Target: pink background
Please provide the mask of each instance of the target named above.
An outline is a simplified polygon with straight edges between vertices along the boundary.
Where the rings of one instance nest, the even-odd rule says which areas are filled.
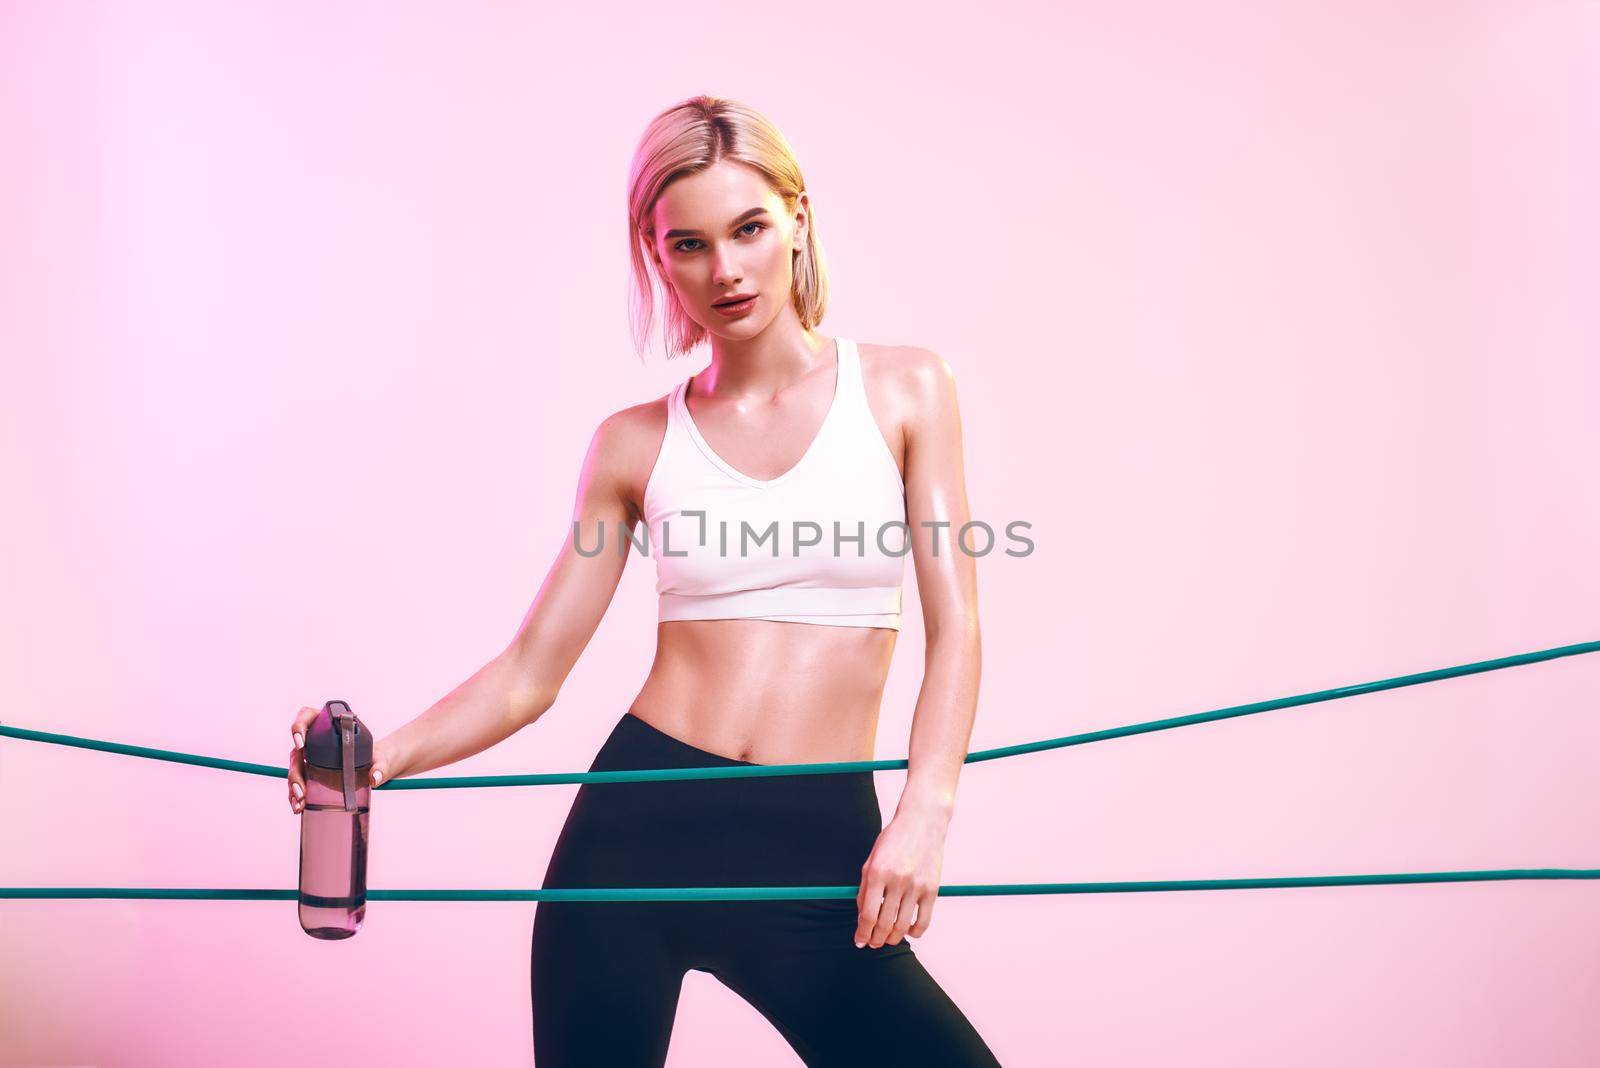
[[[0,308],[5,498],[0,718],[19,726],[282,765],[293,711],[338,696],[385,734],[453,688],[507,643],[562,542],[589,433],[606,413],[659,395],[707,359],[640,366],[627,344],[623,194],[628,155],[651,114],[698,91],[744,99],[771,115],[800,153],[835,285],[823,333],[934,348],[956,369],[974,516],[1033,523],[1034,555],[979,563],[985,665],[973,750],[1110,727],[1600,638],[1599,360],[1593,298],[1600,259],[1600,7],[1592,3],[1010,4],[948,22],[915,5],[639,7],[419,4],[36,3],[0,6]],[[917,952],[1009,1066],[1575,1066],[1600,1060],[1600,883],[1524,882],[942,899]],[[966,767],[945,858],[944,883],[1173,879],[1600,865],[1600,656],[1593,655]],[[528,947],[534,903],[374,903],[360,936],[336,945],[306,938],[289,902],[0,901],[0,1060],[7,1064],[529,1064]],[[299,834],[279,780],[0,738],[0,884],[291,888]],[[373,888],[536,887],[575,786],[380,794],[373,822]],[[583,770],[645,677],[655,633],[652,562],[635,559],[595,639],[542,722],[442,775]],[[669,1064],[800,1064],[770,1024],[708,974],[688,973]],[[911,569],[906,618],[882,717],[879,757],[904,757],[923,649]],[[877,776],[887,819],[904,773]]]

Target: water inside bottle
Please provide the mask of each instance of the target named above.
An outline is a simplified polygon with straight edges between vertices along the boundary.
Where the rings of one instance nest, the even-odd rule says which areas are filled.
[[[301,925],[307,934],[322,939],[345,939],[359,931],[365,916],[367,855],[370,809],[370,787],[363,787],[357,795],[361,802],[353,813],[345,808],[342,789],[328,784],[314,769],[306,776],[307,802],[301,814],[302,833],[299,908]]]

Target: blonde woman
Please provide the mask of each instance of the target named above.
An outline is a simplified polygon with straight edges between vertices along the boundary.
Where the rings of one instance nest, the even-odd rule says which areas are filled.
[[[629,186],[629,234],[636,287],[634,339],[642,353],[657,282],[664,296],[669,357],[709,340],[711,364],[661,398],[613,413],[597,427],[581,471],[572,529],[512,644],[469,682],[377,744],[376,769],[386,778],[431,770],[489,747],[545,714],[606,611],[633,548],[655,559],[658,599],[657,647],[648,678],[595,757],[593,771],[872,760],[883,684],[898,634],[905,554],[914,559],[927,636],[926,668],[909,738],[909,768],[894,818],[884,826],[870,772],[582,784],[549,861],[544,887],[860,885],[856,899],[537,903],[530,967],[534,1053],[540,1067],[664,1065],[683,977],[691,968],[714,975],[770,1020],[807,1066],[997,1065],[994,1054],[905,941],[930,929],[955,794],[975,715],[981,654],[973,561],[950,534],[968,520],[955,389],[948,364],[923,348],[863,344],[818,333],[828,287],[813,208],[788,142],[763,115],[736,102],[700,95],[652,119],[636,151]]]

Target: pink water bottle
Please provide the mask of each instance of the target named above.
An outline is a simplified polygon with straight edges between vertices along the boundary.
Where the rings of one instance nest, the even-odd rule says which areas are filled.
[[[311,937],[326,939],[346,939],[359,931],[365,915],[367,854],[371,790],[369,780],[373,745],[372,736],[344,701],[328,700],[306,733],[304,751],[305,806],[302,813],[298,908],[302,929]]]

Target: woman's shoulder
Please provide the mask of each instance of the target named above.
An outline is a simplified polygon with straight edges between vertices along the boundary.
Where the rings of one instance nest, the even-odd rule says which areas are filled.
[[[895,403],[918,407],[935,401],[941,392],[954,390],[953,371],[947,360],[930,348],[914,345],[894,345],[857,342],[863,378],[871,395],[884,395]]]
[[[604,416],[596,430],[595,437],[603,440],[609,450],[625,450],[646,443],[658,444],[665,431],[668,415],[668,406],[677,387],[675,385],[671,390],[657,397],[618,409]]]
[[[668,422],[668,407],[673,391],[669,391],[661,396],[616,410],[602,418],[594,433],[591,448],[593,462],[608,471],[625,490],[629,499],[637,503],[642,501],[645,484],[663,446]]]

